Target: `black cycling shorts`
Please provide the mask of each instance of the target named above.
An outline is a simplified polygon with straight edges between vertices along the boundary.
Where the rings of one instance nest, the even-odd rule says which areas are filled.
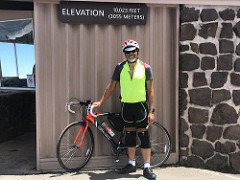
[[[142,128],[146,128],[148,124],[148,107],[146,102],[141,102],[137,103],[122,103],[122,116],[124,123],[125,127],[136,127],[137,129]]]

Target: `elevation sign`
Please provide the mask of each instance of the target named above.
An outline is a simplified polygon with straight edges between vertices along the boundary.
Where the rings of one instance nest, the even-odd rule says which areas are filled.
[[[137,25],[142,25],[146,24],[147,8],[145,4],[133,3],[112,3],[90,2],[79,2],[65,1],[61,1],[59,8],[59,17],[60,21],[64,23],[87,24],[114,24]]]

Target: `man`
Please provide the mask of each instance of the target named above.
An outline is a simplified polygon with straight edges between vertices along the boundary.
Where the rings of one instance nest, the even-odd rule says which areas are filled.
[[[126,173],[135,172],[136,170],[135,154],[136,150],[136,133],[141,141],[141,150],[144,161],[144,167],[143,174],[145,178],[151,179],[155,179],[156,175],[151,171],[150,164],[151,150],[148,132],[147,128],[153,124],[154,120],[154,101],[153,78],[152,71],[149,65],[144,63],[138,59],[139,47],[138,43],[133,40],[128,40],[123,43],[122,48],[123,51],[127,60],[123,62],[118,64],[115,69],[113,74],[112,81],[108,85],[100,101],[92,103],[94,107],[99,107],[110,97],[118,82],[120,82],[120,86],[122,109],[122,115],[124,123],[126,130],[126,137],[125,141],[128,148],[129,163],[125,167],[118,170],[119,173]],[[149,104],[149,111],[146,101],[148,100]]]

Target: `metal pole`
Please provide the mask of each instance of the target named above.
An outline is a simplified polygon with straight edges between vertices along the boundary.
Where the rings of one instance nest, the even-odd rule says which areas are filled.
[[[16,69],[17,77],[19,77],[18,64],[17,54],[16,47],[16,43],[14,43],[15,59],[16,65]]]

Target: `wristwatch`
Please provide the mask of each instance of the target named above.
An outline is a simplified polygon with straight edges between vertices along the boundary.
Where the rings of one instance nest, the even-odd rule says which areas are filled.
[[[155,111],[154,107],[153,109],[149,109],[149,113],[150,111],[153,115]]]

